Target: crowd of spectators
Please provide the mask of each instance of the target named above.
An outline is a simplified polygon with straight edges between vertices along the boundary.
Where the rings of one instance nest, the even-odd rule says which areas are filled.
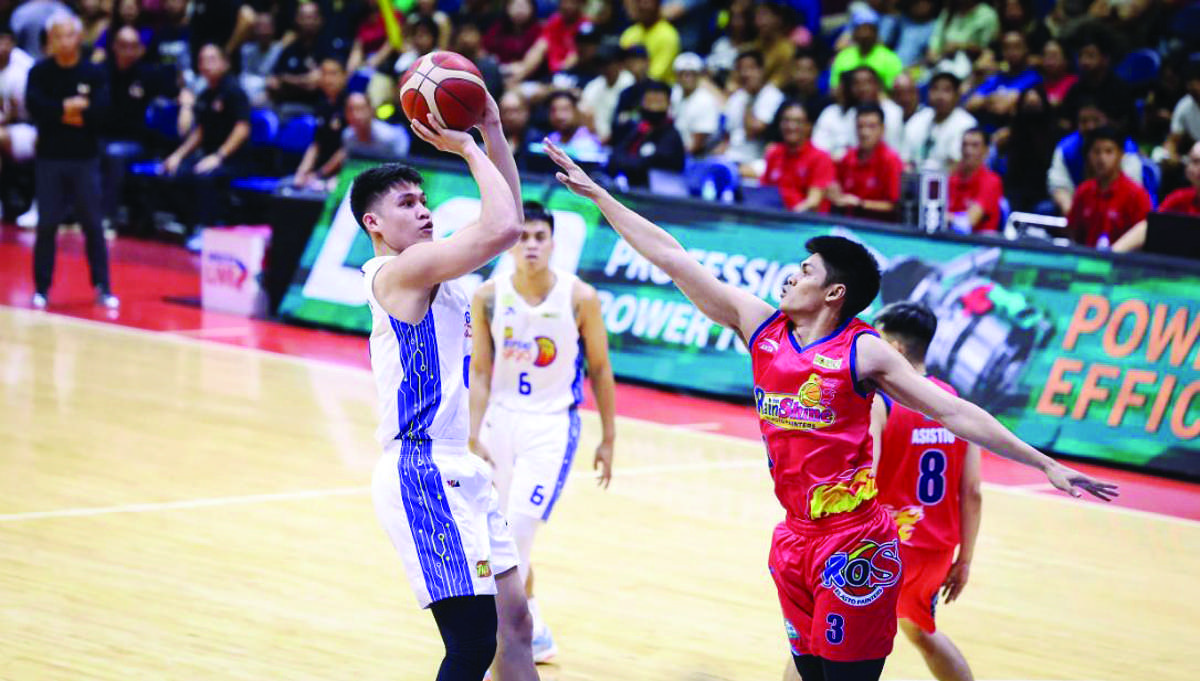
[[[500,106],[502,122],[523,171],[549,170],[540,142],[546,136],[619,187],[644,188],[708,163],[730,167],[750,198],[773,186],[784,208],[897,221],[905,173],[934,172],[946,176],[948,228],[963,232],[997,232],[1009,210],[1064,216],[1072,239],[1087,246],[1138,248],[1146,215],[1156,207],[1198,213],[1200,105],[1200,8],[1195,0],[626,0],[33,0],[0,2],[0,177],[6,210],[19,205],[19,168],[45,147],[25,102],[28,73],[44,55],[47,23],[56,13],[71,12],[81,20],[83,53],[107,78],[111,109],[100,131],[105,221],[119,226],[128,216],[123,198],[131,166],[151,160],[184,229],[221,222],[229,178],[263,172],[249,150],[259,135],[258,111],[271,111],[275,131],[303,130],[288,121],[309,120],[309,139],[276,170],[280,189],[328,192],[347,156],[402,157],[438,154],[408,131],[396,100],[398,78],[419,56],[441,48],[457,51],[476,64]],[[146,111],[165,102],[171,125],[150,125]]]

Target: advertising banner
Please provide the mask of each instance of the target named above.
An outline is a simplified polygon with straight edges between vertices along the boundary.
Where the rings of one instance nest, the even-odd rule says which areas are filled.
[[[979,404],[1035,446],[1054,452],[1200,476],[1200,277],[1196,273],[1104,258],[1081,251],[1026,249],[1002,242],[956,240],[742,210],[727,206],[654,199],[639,195],[622,198],[633,208],[669,231],[718,278],[777,305],[781,284],[807,255],[803,242],[820,234],[838,234],[863,242],[876,256],[883,272],[882,294],[862,316],[868,320],[884,303],[919,299],[938,313],[939,329],[927,359],[930,373],[951,383],[963,396]],[[525,196],[547,202],[559,224],[570,224],[569,247],[557,238],[556,265],[573,269],[600,292],[616,375],[669,387],[750,400],[749,358],[736,334],[710,323],[667,279],[606,226],[595,207],[548,181],[526,181]],[[371,256],[369,244],[341,199],[356,169],[350,167],[328,205],[280,311],[302,321],[366,332],[369,328],[358,267]],[[425,187],[438,231],[451,231],[478,216],[477,189],[464,171],[429,170]],[[470,288],[506,263],[502,261],[463,281]]]

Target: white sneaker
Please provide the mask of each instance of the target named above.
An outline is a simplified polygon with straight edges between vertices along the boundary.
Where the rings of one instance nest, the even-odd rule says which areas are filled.
[[[115,310],[119,308],[120,302],[118,298],[110,292],[97,289],[97,304],[98,304],[110,310]]]
[[[39,216],[36,203],[34,203],[28,211],[17,217],[16,224],[20,227],[26,229],[36,229],[38,224]]]
[[[537,664],[543,663],[554,657],[558,653],[557,648],[553,640],[548,627],[543,627],[540,631],[535,634],[532,640],[532,653],[533,661]]]
[[[46,309],[48,302],[47,298],[44,294],[36,293],[32,296],[31,303],[33,308],[37,310],[42,310]]]

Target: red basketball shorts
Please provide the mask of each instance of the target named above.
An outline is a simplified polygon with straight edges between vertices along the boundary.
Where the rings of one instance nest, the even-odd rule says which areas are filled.
[[[953,561],[955,552],[954,548],[939,550],[919,549],[901,545],[900,553],[904,568],[904,573],[897,613],[900,618],[911,620],[927,633],[936,632],[935,613],[939,590],[945,580]]]
[[[903,577],[897,532],[891,516],[875,502],[841,516],[815,522],[784,521],[775,528],[769,560],[770,570],[777,587],[793,654],[817,656],[834,661],[850,662],[883,658],[891,652],[897,627],[897,602]]]

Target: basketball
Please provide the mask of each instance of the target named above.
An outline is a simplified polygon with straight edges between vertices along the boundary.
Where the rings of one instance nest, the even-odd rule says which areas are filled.
[[[487,91],[479,71],[471,61],[456,53],[440,51],[421,56],[405,73],[400,80],[400,98],[403,111],[410,121],[418,120],[425,124],[430,113],[447,128],[463,131],[470,129],[478,123],[485,110]]]

